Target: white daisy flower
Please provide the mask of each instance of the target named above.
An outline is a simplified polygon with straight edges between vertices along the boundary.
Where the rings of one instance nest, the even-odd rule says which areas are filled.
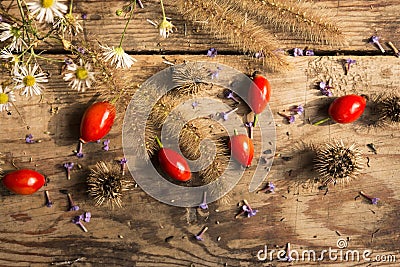
[[[0,22],[0,31],[3,31],[0,35],[0,41],[3,42],[11,38],[12,38],[11,44],[8,46],[10,50],[10,51],[14,50],[18,51],[16,52],[22,51],[22,46],[26,46],[26,44],[22,38],[22,33],[21,29],[17,27],[17,24],[10,25],[10,24],[4,22]]]
[[[111,65],[116,65],[116,68],[130,68],[137,60],[126,53],[125,52],[123,48],[119,46],[115,48],[106,46],[102,46],[100,47],[104,50],[103,55],[105,62],[106,62],[111,59]]]
[[[10,103],[15,101],[15,97],[14,92],[6,87],[3,90],[3,88],[0,84],[0,112],[7,111],[8,111],[12,104],[13,103]]]
[[[18,55],[12,53],[11,49],[9,48],[4,48],[0,53],[0,58],[4,60],[8,60],[9,62],[13,63],[13,64],[15,68],[18,64],[19,63],[19,59]]]
[[[68,13],[62,17],[57,17],[54,23],[53,22],[53,27],[63,33],[67,32],[71,35],[76,35],[84,30],[78,21],[72,14]]]
[[[80,65],[78,65],[74,63],[67,65],[67,72],[64,77],[65,82],[66,81],[72,81],[68,84],[74,89],[84,92],[86,89],[91,87],[92,82],[94,82],[95,80],[94,76],[96,74],[90,70],[92,70],[90,63],[85,63],[81,58],[79,64]]]
[[[158,26],[159,31],[160,35],[164,38],[167,38],[171,32],[172,34],[173,32],[173,28],[175,27],[171,22],[166,19],[168,18],[163,18],[163,19],[159,25]]]
[[[68,9],[67,5],[64,4],[62,0],[40,0],[36,1],[27,3],[28,8],[32,15],[38,14],[36,18],[39,22],[43,22],[43,20],[48,23],[53,23],[54,21],[54,16],[59,17],[63,17],[63,13],[66,13]]]
[[[19,66],[18,70],[14,71],[14,80],[17,84],[15,87],[16,90],[20,89],[24,89],[21,95],[31,96],[36,95],[40,95],[42,92],[42,87],[38,84],[48,82],[47,75],[39,70],[39,65],[35,64],[34,66],[28,65],[28,69],[26,66]]]
[[[160,35],[164,38],[167,38],[171,32],[172,34],[173,32],[173,28],[175,27],[171,22],[166,19],[168,18],[162,18],[164,19],[160,22],[162,23],[155,22],[149,19],[146,20],[155,27],[159,29],[159,31]]]

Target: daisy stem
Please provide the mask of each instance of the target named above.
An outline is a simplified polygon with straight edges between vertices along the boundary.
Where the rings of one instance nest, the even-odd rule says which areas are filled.
[[[21,0],[17,0],[17,2],[18,6],[22,21],[23,27],[25,27],[26,22],[25,18],[25,14],[22,6]],[[26,36],[28,40],[29,44],[30,43],[30,39],[29,34],[26,34]],[[25,31],[23,31],[23,35],[25,36]],[[30,23],[29,24],[30,26]]]
[[[119,45],[120,49],[122,47],[122,43],[125,36],[126,31],[129,24],[133,16],[133,13],[136,7],[136,1],[134,1],[133,5],[133,9],[130,11],[130,15],[125,25],[121,38]]]
[[[163,14],[163,19],[166,19],[165,10],[164,9],[163,0],[160,0],[162,12]]]
[[[65,63],[65,62],[64,60],[60,60],[49,58],[44,57],[37,54],[34,54],[34,57],[37,58],[43,59],[47,61],[61,63]]]
[[[73,1],[74,0],[71,0],[70,3],[69,10],[69,14],[72,15]]]
[[[23,123],[26,125],[27,129],[31,128],[30,127],[26,122],[19,111],[17,107],[14,103],[10,102],[14,107],[16,111],[20,117]]]

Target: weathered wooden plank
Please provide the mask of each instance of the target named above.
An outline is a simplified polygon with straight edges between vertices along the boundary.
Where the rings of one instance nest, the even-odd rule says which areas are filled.
[[[85,145],[86,157],[79,160],[72,155],[79,133],[79,120],[85,108],[91,103],[105,97],[95,93],[109,92],[99,87],[80,94],[70,90],[59,74],[60,66],[56,64],[43,65],[52,75],[42,102],[37,98],[18,98],[17,107],[31,129],[27,130],[15,111],[11,116],[1,113],[0,146],[4,162],[2,169],[13,170],[12,162],[19,167],[33,168],[45,174],[51,180],[47,187],[55,204],[51,209],[44,206],[43,189],[32,196],[14,196],[2,188],[0,201],[4,209],[0,221],[0,266],[42,266],[52,262],[85,257],[79,265],[86,266],[203,266],[253,266],[287,265],[276,261],[259,262],[256,253],[267,245],[269,249],[281,249],[289,241],[296,250],[314,249],[319,253],[322,249],[335,248],[338,238],[349,238],[348,249],[372,250],[374,255],[399,255],[399,185],[396,181],[400,165],[398,128],[366,128],[361,122],[350,125],[313,126],[307,123],[308,116],[313,121],[323,115],[316,113],[320,106],[326,104],[326,97],[320,95],[316,87],[319,81],[332,78],[335,95],[354,93],[376,94],[388,90],[398,90],[400,70],[395,57],[352,57],[358,61],[345,76],[341,64],[342,57],[304,57],[289,59],[294,69],[282,74],[267,74],[274,90],[270,105],[277,127],[277,152],[283,156],[292,157],[289,161],[277,156],[267,179],[277,184],[276,194],[248,193],[249,175],[254,167],[249,170],[232,192],[230,204],[212,203],[207,217],[193,209],[178,208],[159,203],[138,188],[129,192],[124,200],[124,208],[113,210],[93,206],[86,193],[85,179],[89,168],[99,160],[111,161],[122,157],[121,136],[123,112],[126,102],[119,102],[119,119],[108,136],[111,141],[110,152],[101,151],[101,144]],[[359,178],[344,186],[330,187],[328,193],[317,189],[319,184],[312,181],[317,175],[311,168],[310,155],[300,149],[303,143],[319,145],[335,139],[357,142],[363,153],[364,161],[368,156],[370,167],[365,168]],[[134,55],[139,60],[131,69],[123,72],[127,80],[139,84],[166,66],[161,56]],[[218,56],[215,60],[203,56],[169,56],[168,60],[175,62],[206,60],[226,64],[248,74],[261,67],[248,59],[237,56]],[[67,197],[58,190],[69,190],[83,211],[92,211],[92,221],[85,224],[90,232],[84,233],[70,220],[80,212],[67,212]],[[290,126],[276,113],[296,104],[306,104],[306,113]],[[236,204],[246,198],[259,212],[254,218],[233,219],[238,209]],[[377,207],[360,198],[355,199],[360,189],[382,199]],[[83,169],[73,169],[71,180],[67,180],[61,164],[68,161],[80,163]],[[209,228],[204,242],[194,241],[193,236],[206,224]],[[24,136],[30,132],[42,143],[24,144]],[[374,143],[379,154],[374,154],[365,146],[369,143]],[[346,262],[331,261],[325,258],[326,263],[343,267]],[[50,107],[58,108],[58,113],[50,114]],[[313,263],[297,262],[305,266]],[[134,92],[130,91],[126,99]]]
[[[303,47],[307,45],[320,52],[340,53],[344,52],[355,51],[361,55],[365,53],[379,53],[376,47],[368,43],[368,38],[373,35],[379,35],[383,44],[389,41],[400,47],[399,38],[399,19],[396,11],[400,8],[397,0],[383,1],[347,1],[325,0],[314,2],[315,9],[325,7],[321,12],[321,16],[331,16],[340,26],[349,44],[341,47],[312,44],[308,44],[291,34],[283,34],[275,31],[281,49],[289,50],[295,47]],[[205,53],[211,47],[215,47],[221,52],[228,53],[234,49],[223,41],[215,39],[212,35],[201,30],[199,25],[194,25],[190,22],[184,21],[181,14],[177,13],[174,1],[165,1],[167,16],[171,17],[176,29],[170,37],[165,40],[158,36],[158,30],[145,20],[160,21],[162,16],[159,1],[144,1],[145,9],[138,9],[127,31],[124,47],[128,51],[148,53],[160,52],[165,53]],[[88,19],[82,22],[85,29],[85,38],[91,40],[95,38],[104,44],[117,46],[125,24],[125,18],[116,16],[115,11],[125,5],[127,1],[74,1],[74,11],[79,16],[83,13],[88,14]],[[15,8],[15,1],[1,1],[6,8],[12,2]],[[58,46],[49,48],[51,49],[62,47]],[[389,52],[390,48],[384,45]]]

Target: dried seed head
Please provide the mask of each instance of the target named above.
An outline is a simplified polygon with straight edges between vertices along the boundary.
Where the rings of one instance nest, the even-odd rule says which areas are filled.
[[[396,95],[390,95],[392,96],[387,96],[380,99],[377,103],[377,109],[379,116],[379,120],[391,123],[396,123],[400,122],[400,96]]]
[[[327,144],[316,152],[315,162],[314,166],[317,171],[325,181],[324,184],[328,184],[332,182],[335,184],[338,182],[342,183],[346,182],[350,179],[355,178],[359,173],[362,168],[362,162],[361,153],[359,149],[353,144],[349,146],[345,146],[341,140],[336,142]]]
[[[173,82],[176,84],[177,88],[176,88],[179,93],[186,94],[197,94],[200,90],[202,84],[208,84],[204,81],[210,76],[210,71],[204,67],[203,63],[193,62],[185,62],[187,63],[174,67],[173,66],[172,76]]]
[[[188,122],[184,126],[180,131],[179,140],[179,145],[182,152],[185,157],[191,160],[195,160],[201,157],[201,141],[207,136],[208,132],[209,121],[206,119],[196,119]]]
[[[180,99],[170,94],[165,94],[167,95],[163,95],[161,99],[154,105],[151,112],[149,116],[149,120],[158,128],[161,128],[165,122],[168,117],[176,106],[180,103]]]
[[[95,205],[98,206],[105,204],[113,208],[115,204],[118,208],[122,206],[122,196],[123,192],[129,190],[133,186],[133,182],[129,180],[126,180],[126,176],[122,176],[119,165],[114,163],[111,164],[101,161],[96,164],[96,168],[92,169],[87,179],[88,191],[89,195],[95,200]]]

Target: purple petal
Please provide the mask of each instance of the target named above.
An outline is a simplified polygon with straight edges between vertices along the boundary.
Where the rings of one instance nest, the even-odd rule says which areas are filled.
[[[217,49],[215,48],[210,48],[207,53],[207,56],[213,58],[217,56]]]
[[[346,63],[349,64],[355,64],[356,62],[357,61],[350,58],[346,60]]]
[[[123,158],[120,160],[119,159],[119,164],[122,164],[120,165],[125,164],[127,163],[127,159],[125,157]]]
[[[305,53],[306,56],[314,56],[315,55],[313,50],[306,50]]]
[[[374,205],[378,204],[379,198],[372,198],[371,201],[372,204]]]
[[[377,36],[371,36],[369,41],[370,43],[374,43],[378,42],[380,38]]]
[[[27,134],[25,139],[26,143],[31,144],[36,142],[34,141],[33,138],[32,134]]]
[[[69,208],[71,209],[68,210],[73,211],[78,211],[80,209],[78,205],[75,205]]]
[[[276,186],[271,182],[269,182],[267,190],[268,189],[271,193],[275,191]]]
[[[204,240],[201,236],[197,235],[194,237],[199,241],[203,241]]]
[[[254,123],[252,122],[247,122],[246,121],[245,126],[249,128],[254,127]]]
[[[84,156],[85,155],[81,152],[77,152],[79,153],[76,153],[76,156],[79,158],[83,158]]]
[[[74,163],[72,162],[68,162],[63,164],[64,168],[68,169],[66,170],[70,170],[74,167]]]
[[[90,222],[91,217],[91,213],[90,212],[86,212],[85,211],[83,220],[86,222]]]
[[[290,124],[295,122],[295,116],[294,115],[290,115],[288,121]]]
[[[75,216],[72,220],[73,223],[75,224],[79,224],[80,222],[80,216]]]
[[[299,56],[303,56],[303,50],[299,48],[294,48],[293,54],[294,52],[294,57]]]
[[[257,214],[258,210],[249,210],[251,211],[247,212],[247,217],[250,217],[248,218],[255,216]]]
[[[207,203],[201,203],[199,206],[200,208],[204,210],[208,209],[208,207]]]

